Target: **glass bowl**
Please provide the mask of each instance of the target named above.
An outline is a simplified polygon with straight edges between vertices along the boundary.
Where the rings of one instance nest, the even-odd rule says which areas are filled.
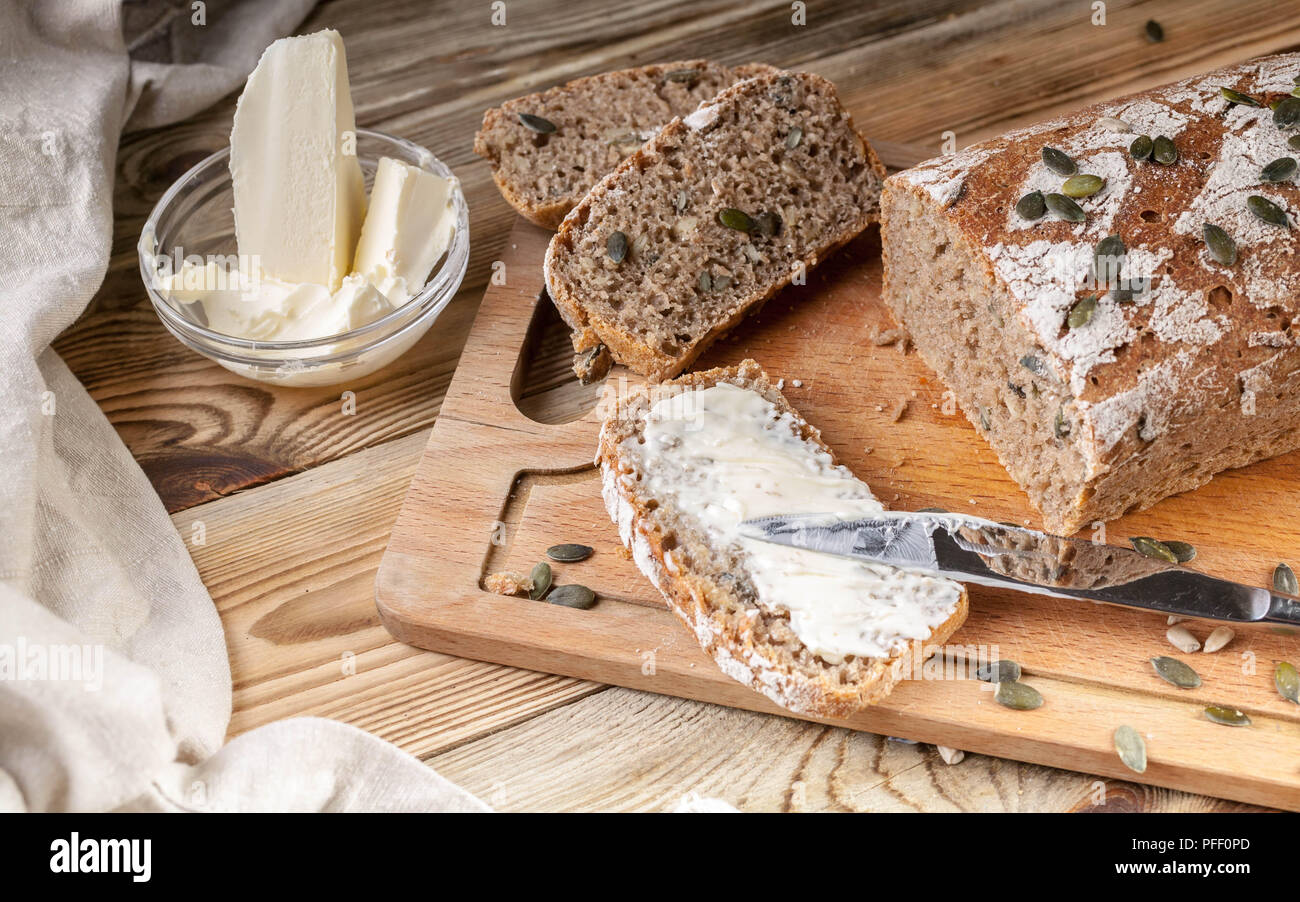
[[[182,259],[235,259],[236,249],[233,213],[233,196],[228,147],[204,159],[179,178],[161,197],[144,225],[138,245],[140,271],[152,304],[167,329],[182,343],[233,372],[252,379],[285,386],[319,386],[336,384],[368,375],[404,354],[428,329],[457,292],[466,272],[469,256],[468,206],[458,184],[453,192],[456,227],[449,247],[421,291],[400,307],[360,328],[319,339],[276,341],[243,339],[209,329],[201,304],[170,300],[159,289],[159,275],[178,270]],[[371,130],[357,129],[356,150],[369,192],[380,157],[388,156],[448,179],[453,173],[428,150],[408,141]]]

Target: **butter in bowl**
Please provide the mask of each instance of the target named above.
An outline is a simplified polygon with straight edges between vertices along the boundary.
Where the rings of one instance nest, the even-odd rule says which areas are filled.
[[[356,128],[342,40],[337,32],[328,30],[276,41],[267,48],[239,98],[229,147],[198,163],[165,193],[147,220],[139,242],[140,269],[152,303],[167,328],[183,343],[239,375],[284,386],[329,385],[365,376],[399,357],[427,331],[458,289],[466,272],[469,250],[467,206],[457,180],[429,151],[403,139]]]

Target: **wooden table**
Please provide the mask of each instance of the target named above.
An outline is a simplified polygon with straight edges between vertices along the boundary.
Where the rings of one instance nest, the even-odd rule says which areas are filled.
[[[1300,7],[1266,0],[1170,0],[1106,3],[1106,24],[1093,24],[1090,4],[1039,0],[806,3],[806,24],[792,24],[792,4],[701,0],[638,0],[630,2],[507,0],[505,26],[492,25],[490,4],[427,4],[405,0],[339,0],[319,6],[301,30],[337,27],[347,43],[358,124],[408,137],[428,147],[456,171],[470,199],[473,253],[463,289],[428,335],[400,361],[357,384],[317,389],[275,389],[235,377],[173,341],[152,312],[139,280],[134,247],[143,219],[167,185],[194,162],[227,143],[234,98],[176,127],[128,136],[119,152],[113,254],[106,282],[84,315],[55,344],[145,469],[187,543],[224,623],[234,681],[232,736],[276,719],[308,714],[344,720],[396,743],[500,809],[655,810],[673,807],[689,793],[721,797],[745,810],[1205,810],[1243,807],[1222,801],[1071,773],[974,755],[947,767],[932,747],[425,652],[399,644],[380,625],[372,599],[375,569],[491,270],[514,219],[470,145],[484,107],[581,75],[657,60],[704,56],[730,63],[754,60],[815,71],[835,81],[861,129],[871,138],[939,147],[949,130],[961,146],[1063,109],[1300,44]],[[546,353],[531,370],[525,401],[534,416],[562,418],[590,399],[566,379],[563,353]],[[1166,41],[1149,45],[1142,26],[1151,17],[1163,23]],[[344,391],[355,393],[355,412],[341,399]]]

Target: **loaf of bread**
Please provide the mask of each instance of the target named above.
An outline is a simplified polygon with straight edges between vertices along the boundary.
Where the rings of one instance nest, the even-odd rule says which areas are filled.
[[[1046,528],[1064,535],[1201,485],[1218,472],[1300,447],[1300,354],[1294,322],[1300,302],[1300,259],[1295,250],[1300,196],[1295,180],[1300,99],[1290,96],[1300,77],[1300,54],[1258,60],[1103,104],[926,162],[887,180],[882,203],[885,298],[923,357],[951,389],[964,412],[1038,509]]]
[[[547,288],[562,317],[574,331],[575,369],[584,380],[602,375],[604,354],[655,380],[682,373],[709,344],[778,291],[877,220],[883,168],[855,128],[830,82],[811,74],[780,72],[741,81],[684,118],[675,120],[592,189],[564,221],[548,248],[545,266]]]
[[[670,382],[641,387],[619,401],[602,426],[597,454],[605,503],[637,565],[724,672],[790,710],[812,716],[843,717],[882,698],[949,637],[965,620],[968,596],[958,583],[751,539],[738,528],[742,520],[784,513],[876,514],[883,509],[866,485],[836,462],[818,434],[790,406],[760,366],[749,359],[736,368],[707,370]]]
[[[546,91],[522,97],[486,111],[473,150],[489,162],[501,194],[520,214],[544,228],[554,229],[589,189],[673,118],[686,115],[725,88],[745,78],[776,70],[761,64],[728,67],[704,60],[689,60],[618,71],[578,79]]]

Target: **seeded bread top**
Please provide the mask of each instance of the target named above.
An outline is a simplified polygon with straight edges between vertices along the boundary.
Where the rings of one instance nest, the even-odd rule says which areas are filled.
[[[905,186],[929,197],[974,245],[985,249],[990,273],[1019,300],[1022,323],[1042,345],[1041,359],[1077,398],[1095,454],[1122,453],[1118,445],[1150,440],[1196,410],[1206,393],[1223,393],[1246,404],[1254,385],[1270,385],[1272,368],[1297,352],[1292,320],[1300,306],[1300,263],[1295,254],[1300,191],[1292,177],[1270,183],[1261,172],[1278,158],[1300,156],[1287,142],[1300,133],[1300,98],[1290,97],[1300,70],[1300,54],[1286,54],[1250,62],[1091,107],[927,162],[891,178],[887,191]],[[1016,208],[1024,196],[1088,192],[1086,180],[1065,183],[1072,167],[1076,175],[1096,175],[1105,181],[1096,193],[1074,198],[1084,217],[1079,223],[1060,218],[1061,198],[1049,198],[1049,210],[1037,217],[1038,197]],[[1220,227],[1235,245],[1236,261],[1225,264],[1210,254],[1204,224]],[[1118,278],[1107,284],[1092,277],[1099,244],[1111,235],[1120,238],[1099,249],[1120,267]],[[1248,197],[1266,197],[1285,215],[1289,225],[1268,223],[1250,210]],[[1141,136],[1170,139],[1178,159],[1168,163],[1168,146],[1129,148]],[[1219,241],[1218,257],[1229,260],[1231,249]],[[1245,96],[1232,103],[1224,88]]]
[[[728,67],[704,60],[689,60],[629,69],[582,78],[548,90],[509,101],[486,112],[475,142],[474,151],[491,163],[495,179],[504,197],[524,216],[545,228],[554,228],[590,188],[673,118],[685,115],[723,89],[743,79],[774,70],[762,64]]]

